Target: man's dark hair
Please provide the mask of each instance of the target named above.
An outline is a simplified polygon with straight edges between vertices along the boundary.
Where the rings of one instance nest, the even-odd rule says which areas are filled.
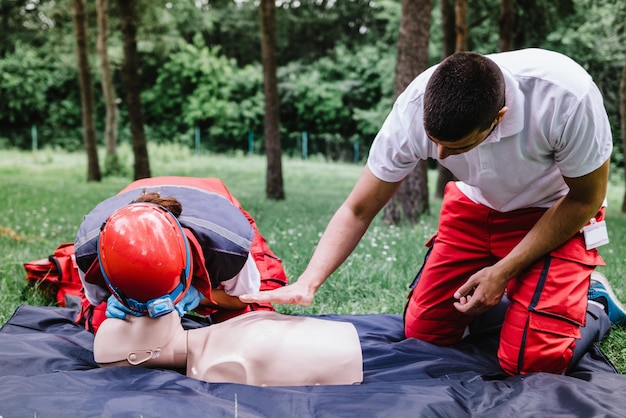
[[[438,140],[453,142],[463,138],[477,129],[481,131],[489,128],[503,106],[505,101],[505,87],[502,72],[494,62],[485,56],[471,52],[457,52],[447,58],[436,68],[427,85],[424,97],[424,128],[429,136]]]

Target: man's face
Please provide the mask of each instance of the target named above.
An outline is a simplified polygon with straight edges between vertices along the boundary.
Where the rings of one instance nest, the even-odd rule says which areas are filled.
[[[493,131],[497,125],[501,122],[502,118],[508,109],[504,106],[492,123],[490,127],[482,131],[476,130],[461,139],[454,141],[445,141],[439,140],[429,135],[429,139],[437,145],[438,149],[438,159],[444,159],[451,155],[461,154],[467,152],[481,144]]]

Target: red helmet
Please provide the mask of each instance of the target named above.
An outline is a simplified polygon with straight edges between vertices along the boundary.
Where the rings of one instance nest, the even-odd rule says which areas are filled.
[[[133,203],[117,210],[108,218],[100,233],[98,245],[98,258],[105,281],[109,289],[121,303],[136,311],[146,312],[145,304],[157,298],[168,297],[175,304],[180,301],[190,286],[191,259],[188,241],[182,228],[175,216],[161,206],[150,203]]]

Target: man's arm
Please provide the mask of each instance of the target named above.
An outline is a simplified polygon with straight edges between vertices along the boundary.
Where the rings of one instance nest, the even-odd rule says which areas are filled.
[[[467,282],[456,291],[454,297],[459,300],[454,305],[461,312],[476,315],[495,305],[500,301],[510,279],[516,276],[536,260],[559,246],[576,234],[595,215],[605,199],[607,189],[610,160],[606,160],[597,170],[578,178],[563,178],[569,187],[570,191],[552,207],[548,209],[535,225],[510,253],[494,265],[481,270],[469,278]]]
[[[274,290],[240,296],[241,300],[246,303],[259,302],[269,302],[281,304],[295,304],[308,305],[312,303],[315,292],[336,269],[344,262],[354,249],[368,228],[372,220],[388,201],[398,188],[401,182],[393,183],[384,182],[373,175],[366,166],[357,183],[346,200],[333,216],[320,240],[306,269],[295,283]]]

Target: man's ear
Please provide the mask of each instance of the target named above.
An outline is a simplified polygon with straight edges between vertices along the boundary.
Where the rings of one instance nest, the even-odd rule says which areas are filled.
[[[495,123],[496,125],[500,123],[504,115],[508,110],[509,109],[505,106],[501,108],[496,118]]]

